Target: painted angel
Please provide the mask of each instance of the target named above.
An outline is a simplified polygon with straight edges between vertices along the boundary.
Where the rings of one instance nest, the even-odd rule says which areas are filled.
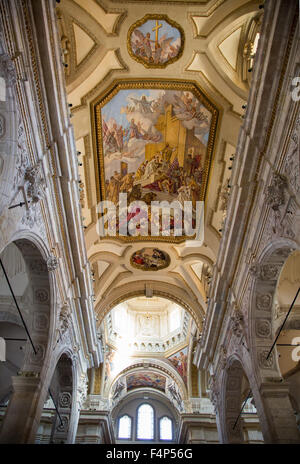
[[[146,33],[146,37],[139,29],[135,29],[133,35],[133,39],[132,48],[134,49],[134,53],[138,56],[140,56],[149,60],[152,56],[152,44],[154,41],[150,39],[150,32]]]
[[[178,119],[188,121],[195,119],[199,121],[199,122],[203,122],[208,124],[208,119],[201,109],[200,103],[191,97],[184,95],[180,97],[175,94],[174,97],[175,98],[174,111]]]
[[[170,48],[170,44],[174,38],[173,37],[167,38],[167,34],[164,34],[155,44],[155,49],[153,53],[153,59],[154,63],[159,63],[165,61],[169,54]]]

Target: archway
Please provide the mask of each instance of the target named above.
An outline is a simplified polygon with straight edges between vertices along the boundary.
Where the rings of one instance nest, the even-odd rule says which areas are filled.
[[[221,439],[223,443],[229,443],[233,444],[250,442],[253,443],[262,441],[262,436],[256,414],[256,409],[253,400],[253,396],[249,382],[241,363],[238,359],[233,357],[228,360],[228,365],[224,374],[221,403],[224,406],[220,409],[219,426],[220,424]],[[251,421],[245,421],[245,414],[251,414]]]
[[[37,425],[36,422],[41,412],[40,405],[40,398],[45,394],[42,384],[43,368],[45,364],[49,341],[51,293],[47,264],[37,246],[28,239],[18,239],[8,245],[1,254],[1,261],[3,266],[0,271],[0,299],[2,319],[0,323],[2,327],[1,335],[6,341],[8,359],[2,364],[6,367],[10,365],[12,369],[3,379],[6,393],[5,412],[1,427],[0,441],[4,443],[23,443],[33,441]]]
[[[72,361],[65,352],[60,357],[57,363],[53,374],[44,406],[36,439],[36,443],[45,443],[60,444],[69,443],[73,435],[73,423],[72,418],[76,404],[76,398],[74,386],[73,371]]]
[[[278,362],[280,373],[283,379],[288,382],[289,392],[289,397],[299,430],[300,430],[300,346],[297,348],[300,343],[300,294],[299,296],[300,280],[299,270],[300,268],[300,251],[297,250],[290,254],[285,262],[279,277],[274,300],[273,322],[274,330],[276,337],[276,349],[278,356]],[[294,301],[294,305],[290,304]]]
[[[137,281],[124,285],[120,286],[103,297],[100,302],[96,306],[95,310],[100,324],[105,316],[118,304],[135,297],[148,295],[149,298],[153,297],[160,297],[172,301],[181,306],[190,313],[194,320],[198,329],[201,331],[204,315],[205,317],[205,312],[197,300],[189,293],[176,285],[160,281],[156,281]]]
[[[288,239],[280,239],[276,242],[272,243],[264,250],[258,263],[251,268],[254,278],[251,309],[248,316],[251,343],[250,350],[253,361],[253,373],[256,379],[262,404],[262,413],[264,417],[263,429],[265,441],[273,443],[299,443],[300,437],[289,394],[289,386],[282,376],[279,363],[278,351],[275,342],[280,325],[287,313],[287,307],[278,318],[278,304],[276,304],[276,290],[285,265],[290,255],[298,248],[296,243]],[[295,295],[289,295],[289,303],[291,303]]]

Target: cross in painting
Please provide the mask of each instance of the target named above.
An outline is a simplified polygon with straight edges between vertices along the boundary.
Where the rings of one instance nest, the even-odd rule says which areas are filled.
[[[155,41],[157,45],[158,42],[158,33],[159,29],[163,26],[162,25],[161,23],[160,25],[158,20],[156,20],[156,25],[152,30],[154,33],[155,31]]]

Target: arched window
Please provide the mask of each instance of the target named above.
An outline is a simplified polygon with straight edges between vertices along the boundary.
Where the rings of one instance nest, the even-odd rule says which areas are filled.
[[[154,438],[154,411],[152,407],[148,404],[143,404],[138,408],[137,417],[137,439],[150,439],[150,440]]]
[[[121,439],[130,439],[131,437],[131,425],[132,421],[131,419],[128,415],[124,415],[119,419],[118,438]]]
[[[165,416],[160,419],[159,424],[160,439],[163,440],[172,440],[173,438],[172,424],[172,420],[167,417],[168,416]]]

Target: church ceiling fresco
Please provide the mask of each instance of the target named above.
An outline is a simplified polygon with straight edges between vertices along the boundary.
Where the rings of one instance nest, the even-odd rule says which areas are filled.
[[[146,67],[151,68],[163,68],[179,59],[182,54],[184,45],[184,33],[182,28],[176,23],[164,15],[147,15],[132,25],[128,32],[128,51],[132,58],[141,63]]]
[[[204,200],[214,144],[218,114],[218,110],[205,96],[195,83],[177,81],[118,81],[93,103],[97,165],[98,201],[110,200],[117,207],[117,232],[118,238],[123,238],[119,232],[124,225],[118,218],[121,217],[119,209],[119,193],[127,193],[127,204],[141,200],[148,205],[153,201],[178,201],[182,206],[186,200],[192,203],[193,227],[195,222],[197,200]],[[169,237],[155,237],[155,239],[179,242],[185,238],[175,236],[174,225],[176,219],[171,213]],[[146,234],[140,232],[138,226],[133,234],[128,228],[129,235],[135,235],[142,239],[151,239],[150,232],[151,216],[144,218],[149,225]],[[123,216],[123,221],[128,225],[138,211]],[[159,220],[159,236],[164,230],[164,223]],[[143,217],[139,214],[141,227]]]
[[[148,247],[150,248],[145,248],[138,250],[131,256],[130,261],[131,265],[136,268],[145,271],[154,271],[163,269],[167,267],[170,263],[170,259],[169,255],[165,252],[156,248]]]

